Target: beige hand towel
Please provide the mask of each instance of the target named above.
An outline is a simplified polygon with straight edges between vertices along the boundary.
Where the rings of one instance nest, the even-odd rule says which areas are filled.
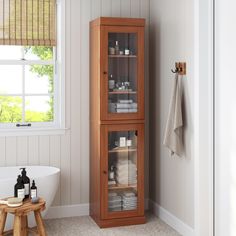
[[[181,102],[182,96],[181,86],[180,85],[181,81],[178,74],[176,74],[176,76],[174,80],[174,84],[172,94],[169,110],[168,118],[167,121],[163,144],[171,150],[171,155],[176,154],[180,157],[183,153],[183,149],[182,132],[183,127],[182,112]]]

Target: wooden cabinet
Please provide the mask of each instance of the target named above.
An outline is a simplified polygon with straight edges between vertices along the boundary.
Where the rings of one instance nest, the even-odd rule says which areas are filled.
[[[114,18],[102,17],[90,22],[90,215],[100,227],[107,227],[145,223],[144,208],[144,29],[145,19],[121,18]]]

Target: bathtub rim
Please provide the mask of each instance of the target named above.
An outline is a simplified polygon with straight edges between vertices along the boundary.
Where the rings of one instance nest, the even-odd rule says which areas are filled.
[[[19,165],[14,166],[1,166],[0,169],[1,172],[1,169],[5,169],[10,168],[8,169],[18,168],[18,169],[22,168],[26,168],[26,172],[27,170],[27,168],[33,167],[44,168],[48,168],[52,170],[54,170],[54,171],[44,175],[31,177],[30,175],[29,177],[30,179],[39,178],[43,178],[58,174],[60,174],[61,171],[60,168],[52,166],[44,165]],[[19,172],[13,177],[14,176],[10,177],[2,178],[0,176],[0,182],[8,181],[12,181],[12,180],[16,181],[17,177],[20,173],[20,169]]]

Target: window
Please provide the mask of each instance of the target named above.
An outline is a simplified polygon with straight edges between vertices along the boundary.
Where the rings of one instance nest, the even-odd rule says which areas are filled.
[[[62,80],[64,76],[62,74],[63,70],[62,65],[62,44],[63,40],[60,37],[56,38],[56,4],[55,0],[27,0],[17,1],[6,0],[0,1],[0,5],[3,4],[0,8],[0,129],[23,130],[30,130],[50,128],[63,128],[63,101]],[[62,6],[58,5],[57,14],[57,32],[63,32],[62,25],[63,16],[61,13]],[[64,0],[59,3],[64,4]]]
[[[13,123],[19,126],[24,125],[31,125],[35,122],[53,122],[55,117],[54,112],[54,90],[55,66],[55,60],[53,51],[53,47],[35,46],[0,46],[0,123]]]

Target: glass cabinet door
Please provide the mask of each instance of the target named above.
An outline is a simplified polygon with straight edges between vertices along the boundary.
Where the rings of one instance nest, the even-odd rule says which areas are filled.
[[[140,176],[138,176],[138,170],[142,164],[143,158],[142,154],[143,150],[140,150],[139,143],[142,141],[138,139],[143,135],[141,126],[137,125],[130,125],[134,127],[129,127],[129,125],[120,125],[124,129],[116,130],[120,128],[117,124],[115,129],[113,125],[108,125],[109,127],[106,132],[106,156],[107,156],[104,167],[106,174],[104,177],[105,200],[106,215],[110,216],[129,212],[137,215],[138,210],[140,207],[138,204],[140,196],[142,196],[143,189],[140,192],[139,186],[139,182]]]
[[[108,134],[108,211],[111,212],[116,211],[137,210],[137,132],[135,129],[130,131],[110,131]]]
[[[108,33],[108,42],[109,46],[108,51],[108,74],[109,78],[108,85],[108,113],[137,113],[138,109],[137,96],[137,40],[137,34],[133,33]]]
[[[106,34],[107,38],[104,58],[106,62],[104,70],[107,83],[103,83],[102,86],[104,90],[104,105],[107,107],[103,110],[106,113],[105,118],[112,119],[121,118],[127,119],[127,117],[131,119],[135,118],[139,118],[143,110],[143,102],[144,98],[142,95],[142,90],[144,89],[143,82],[143,73],[144,73],[142,61],[143,54],[141,45],[142,45],[141,34],[138,29],[133,31],[121,28],[120,31],[126,31],[128,32],[117,32],[114,28],[112,32],[108,27]]]

